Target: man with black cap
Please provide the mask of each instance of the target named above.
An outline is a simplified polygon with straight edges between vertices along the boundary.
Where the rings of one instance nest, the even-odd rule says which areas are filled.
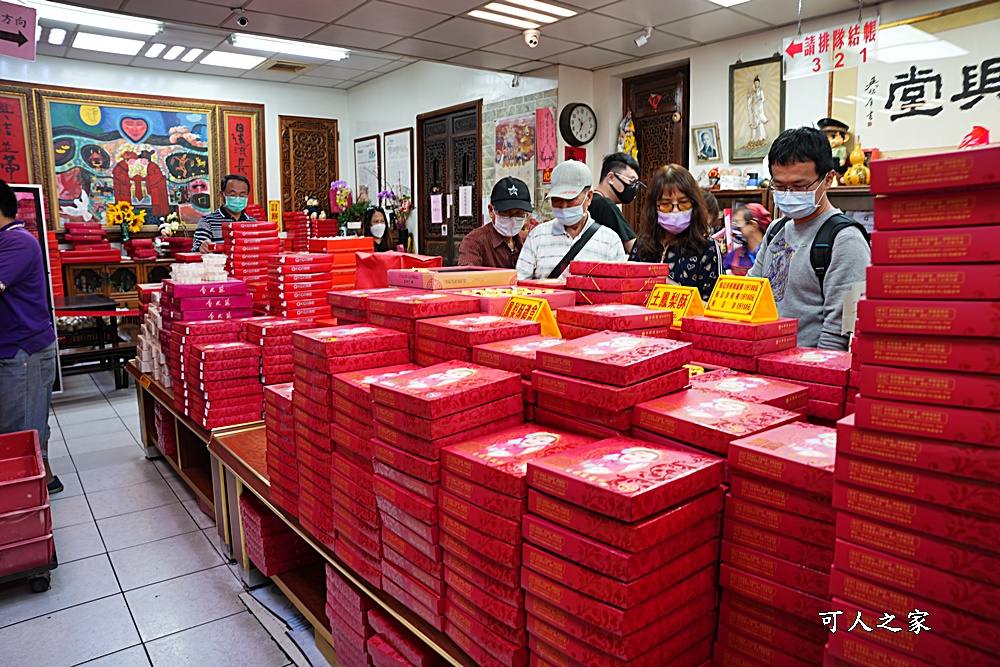
[[[488,207],[491,223],[483,226],[466,235],[460,245],[458,265],[463,266],[480,266],[494,268],[515,269],[523,243],[523,239],[520,233],[525,227],[533,210],[528,186],[521,180],[510,177],[505,177],[497,181],[492,191],[491,201]]]

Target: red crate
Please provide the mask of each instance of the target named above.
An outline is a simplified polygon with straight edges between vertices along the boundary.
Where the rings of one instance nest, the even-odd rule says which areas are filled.
[[[21,572],[25,572],[47,566],[52,563],[55,551],[54,540],[51,533],[43,536],[10,544],[0,548],[0,577],[4,577]]]
[[[0,546],[44,536],[52,532],[52,526],[50,508],[47,504],[36,507],[0,514]],[[0,562],[0,568],[4,563]]]
[[[45,484],[45,473],[38,438],[36,431],[24,431],[0,435],[0,514],[47,504],[48,496]]]

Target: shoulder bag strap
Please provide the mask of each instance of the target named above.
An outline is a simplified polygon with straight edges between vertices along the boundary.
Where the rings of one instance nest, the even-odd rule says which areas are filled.
[[[596,233],[601,225],[594,219],[591,225],[586,228],[556,266],[546,278],[553,279],[559,278],[572,261],[579,253]]]

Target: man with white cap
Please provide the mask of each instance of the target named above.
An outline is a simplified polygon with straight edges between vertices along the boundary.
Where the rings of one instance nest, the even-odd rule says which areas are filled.
[[[565,274],[572,260],[612,262],[623,262],[627,259],[620,239],[614,231],[596,222],[587,212],[593,198],[591,172],[583,162],[568,160],[553,168],[549,196],[553,209],[553,220],[541,224],[532,230],[525,242],[517,261],[517,271],[519,280],[558,278]]]

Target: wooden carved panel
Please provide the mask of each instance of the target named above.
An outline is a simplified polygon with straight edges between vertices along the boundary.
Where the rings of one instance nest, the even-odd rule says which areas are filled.
[[[431,196],[445,193],[449,181],[448,170],[448,144],[446,134],[434,139],[425,139],[423,146],[423,158],[420,167],[420,200],[418,210],[420,211],[419,230],[420,254],[445,256],[447,249],[447,236],[441,234],[441,224],[432,224],[430,214]],[[440,123],[445,128],[446,124]]]
[[[330,183],[338,179],[339,172],[338,157],[338,120],[330,119],[279,116],[279,124],[281,159],[282,210],[286,212],[303,209],[307,197],[317,196],[321,208],[329,213],[329,203],[328,192]]]

